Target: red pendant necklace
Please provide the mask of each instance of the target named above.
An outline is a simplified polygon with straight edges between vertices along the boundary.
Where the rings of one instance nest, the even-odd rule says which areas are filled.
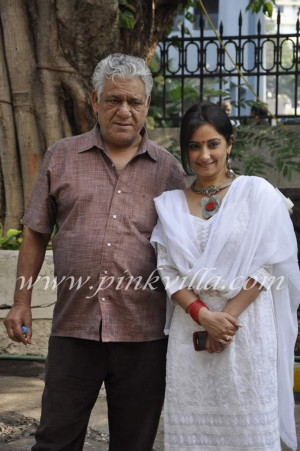
[[[230,182],[225,184],[216,186],[215,185],[211,185],[205,188],[197,189],[195,186],[197,179],[193,182],[191,186],[191,190],[195,193],[200,194],[205,194],[209,197],[204,197],[201,199],[202,213],[203,218],[208,219],[214,215],[219,209],[221,204],[221,199],[216,193],[225,188],[231,185],[231,184],[235,178],[235,174],[233,178]]]

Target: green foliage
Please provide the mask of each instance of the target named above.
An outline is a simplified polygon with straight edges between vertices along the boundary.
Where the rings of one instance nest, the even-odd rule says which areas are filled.
[[[136,21],[135,16],[136,9],[134,5],[126,0],[118,0],[119,8],[119,26],[126,29],[133,30],[135,26]],[[273,5],[276,5],[276,0],[249,0],[249,3],[245,10],[247,11],[251,10],[253,14],[258,13],[261,9],[265,15],[272,18],[273,9]],[[185,5],[183,12],[184,17],[188,22],[193,23],[195,22],[195,15],[189,11],[190,8],[195,7],[199,4],[198,0],[189,0]],[[174,31],[173,27],[169,27],[167,31],[167,35]],[[185,28],[185,33],[188,34],[190,33],[188,28]],[[182,25],[182,21],[178,23],[179,29]]]
[[[184,18],[188,21],[193,24],[195,23],[196,19],[195,15],[190,12],[189,10],[190,8],[194,8],[199,4],[198,0],[188,0],[188,1],[185,6],[184,11]]]
[[[0,229],[0,249],[13,250],[18,250],[23,240],[22,236],[22,232],[21,230],[13,229],[9,229],[6,234],[7,235],[3,235],[3,230],[1,226]]]
[[[127,0],[118,0],[120,13],[119,14],[119,24],[120,28],[124,28],[128,29],[133,30],[135,25],[135,18],[134,14],[136,10],[136,9],[132,4],[127,2]]]
[[[163,113],[162,109],[164,92],[166,93],[166,116],[174,119],[174,121],[168,121],[168,125],[165,121],[160,121],[160,126],[165,127],[169,125],[174,126],[178,125],[178,120],[182,114],[181,110],[182,86],[180,79],[168,79],[164,80],[162,76],[154,78],[154,88],[152,92],[152,100],[149,112],[149,117],[152,117],[154,121],[162,117]],[[191,105],[199,100],[199,92],[195,85],[194,80],[186,79],[185,81],[184,88],[185,110],[188,109]]]
[[[133,30],[135,26],[136,21],[134,13],[137,11],[134,5],[126,0],[118,0],[119,8],[119,26],[126,29]],[[251,10],[253,14],[258,13],[261,9],[265,15],[272,18],[273,9],[273,5],[276,5],[276,0],[249,0],[249,3],[245,10],[247,11]],[[188,10],[192,7],[196,7],[199,3],[198,0],[189,0],[185,5],[183,12],[185,18],[188,22],[193,23],[195,22],[195,15]],[[169,27],[167,31],[167,35],[174,31],[173,27]],[[185,33],[188,34],[190,33],[188,28],[185,28]],[[182,21],[178,23],[179,29],[182,25]]]
[[[244,99],[242,98],[238,101],[234,101],[230,100],[230,90],[226,90],[226,98],[231,101],[230,102],[233,107],[240,107],[241,109],[245,109],[246,107],[250,107],[254,106],[260,108],[264,110],[268,113],[268,104],[261,101],[256,100]],[[246,85],[245,84],[241,84],[240,86],[235,85],[236,87],[241,88]]]
[[[248,175],[256,175],[265,176],[267,168],[272,168],[276,170],[289,180],[291,179],[293,172],[300,173],[300,148],[299,133],[291,129],[283,129],[280,125],[272,126],[266,125],[258,126],[255,124],[248,124],[236,128],[235,133],[235,140],[231,155],[233,160],[241,170],[238,171]]]
[[[0,225],[0,250],[19,250],[23,241],[23,232],[22,230],[14,229],[9,229],[5,235],[3,235],[3,230],[1,224]],[[55,226],[51,235],[50,241],[49,242],[47,246],[47,250],[51,250],[52,248],[52,240],[56,232],[56,226]]]
[[[170,142],[167,148],[170,153],[180,162],[181,162],[181,157],[180,146],[178,140],[174,137],[170,137]]]
[[[188,10],[185,14],[185,17],[189,22],[194,23],[195,23],[196,19],[195,15],[191,13]]]
[[[252,14],[258,13],[262,10],[265,15],[269,17],[272,17],[273,9],[273,5],[277,5],[275,0],[269,0],[271,1],[265,0],[250,0],[250,1],[247,7],[246,6],[246,11],[247,11],[251,10]]]
[[[164,78],[162,74],[154,77],[154,83],[151,95],[151,104],[148,116],[148,121],[155,126],[158,119],[160,119],[163,115],[163,111],[162,107],[163,103],[164,95],[166,96],[166,116],[174,119],[174,121],[168,121],[168,125],[165,121],[160,121],[159,124],[161,127],[174,126],[178,126],[178,120],[182,114],[181,108],[182,108],[181,102],[183,90],[184,92],[185,110],[195,103],[199,100],[199,88],[196,87],[197,81],[194,79],[185,79],[184,83],[184,87],[182,87],[182,83],[180,78],[176,79],[172,78]],[[157,73],[160,67],[159,56],[155,53],[152,59],[150,66],[152,73]],[[172,61],[169,61],[169,66],[171,71],[174,72],[172,65]]]

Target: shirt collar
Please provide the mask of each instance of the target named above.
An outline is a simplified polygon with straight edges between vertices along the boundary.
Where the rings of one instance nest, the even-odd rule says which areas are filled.
[[[96,123],[94,127],[88,132],[81,135],[79,135],[80,141],[79,145],[78,146],[78,153],[81,153],[86,151],[91,150],[95,147],[104,150],[103,142],[101,137],[98,123]]]
[[[80,136],[81,139],[78,151],[80,153],[91,150],[95,147],[103,151],[105,151],[100,131],[99,123],[96,123],[94,127],[88,132]],[[139,155],[146,153],[156,162],[158,157],[157,150],[151,142],[148,137],[147,130],[143,127],[142,131],[141,129],[142,140],[139,151],[136,153]]]

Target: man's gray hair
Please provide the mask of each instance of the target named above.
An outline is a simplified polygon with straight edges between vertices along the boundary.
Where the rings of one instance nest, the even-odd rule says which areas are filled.
[[[97,93],[98,99],[100,98],[106,80],[118,78],[125,80],[140,77],[144,83],[145,87],[145,95],[147,100],[151,92],[153,84],[153,81],[151,73],[144,60],[140,58],[118,53],[110,55],[98,63],[94,71],[92,78],[92,83],[93,87]]]

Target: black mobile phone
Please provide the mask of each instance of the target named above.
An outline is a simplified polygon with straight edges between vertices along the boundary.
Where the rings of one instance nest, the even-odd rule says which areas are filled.
[[[206,342],[208,335],[207,331],[198,331],[193,333],[193,339],[194,349],[197,351],[202,351],[206,350]]]

